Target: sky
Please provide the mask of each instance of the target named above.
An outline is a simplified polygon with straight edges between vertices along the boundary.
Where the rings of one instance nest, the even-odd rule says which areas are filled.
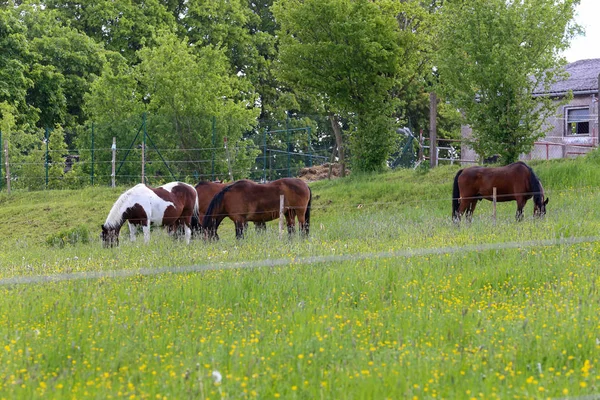
[[[594,58],[600,58],[600,24],[598,19],[600,15],[600,0],[582,0],[576,11],[576,22],[585,29],[585,36],[577,36],[571,42],[571,47],[563,53],[569,63],[579,60]]]

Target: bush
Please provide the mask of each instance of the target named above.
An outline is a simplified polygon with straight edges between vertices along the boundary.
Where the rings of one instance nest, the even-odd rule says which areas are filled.
[[[89,243],[90,239],[90,236],[88,228],[84,226],[79,226],[74,228],[73,228],[49,235],[46,240],[46,242],[49,246],[62,248],[68,245],[74,245],[77,243]]]

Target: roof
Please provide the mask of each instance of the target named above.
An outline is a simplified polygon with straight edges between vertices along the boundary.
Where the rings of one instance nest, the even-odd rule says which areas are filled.
[[[596,59],[591,59],[581,60],[565,65],[564,70],[570,75],[566,79],[555,83],[551,87],[549,91],[537,90],[533,94],[539,94],[561,95],[566,94],[570,89],[575,94],[589,93],[591,91],[598,92],[598,77],[600,73],[600,58]]]

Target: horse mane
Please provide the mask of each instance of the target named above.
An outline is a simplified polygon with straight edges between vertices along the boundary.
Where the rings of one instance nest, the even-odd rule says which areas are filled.
[[[518,164],[522,164],[524,166],[529,170],[530,174],[530,191],[532,192],[533,196],[534,203],[540,208],[542,208],[544,200],[542,194],[542,188],[539,179],[534,172],[532,168],[525,163],[519,160]]]
[[[108,228],[112,228],[119,227],[123,224],[123,214],[125,210],[123,210],[123,206],[130,200],[131,196],[138,194],[142,187],[147,188],[145,184],[139,184],[121,194],[117,200],[113,205],[108,215],[104,225]]]
[[[213,182],[207,181],[199,181],[195,186],[195,188],[197,188],[201,186],[207,185]]]
[[[214,196],[209,205],[202,222],[202,226],[206,229],[209,229],[215,227],[214,218],[213,214],[215,210],[221,207],[225,194],[240,183],[245,181],[239,181],[227,186]]]

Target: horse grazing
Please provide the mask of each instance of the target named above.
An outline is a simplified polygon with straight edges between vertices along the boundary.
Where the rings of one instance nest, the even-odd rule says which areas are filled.
[[[198,213],[197,193],[194,187],[186,183],[178,182],[172,182],[156,188],[149,187],[144,184],[139,184],[123,193],[113,205],[105,222],[102,226],[101,236],[104,247],[118,246],[120,229],[126,220],[129,224],[130,240],[135,242],[137,226],[142,225],[145,242],[148,243],[150,238],[150,225],[153,224],[167,227],[169,233],[177,233],[183,226],[186,242],[189,243],[191,236],[191,218]]]
[[[200,181],[195,187],[198,197],[198,216],[193,216],[191,223],[192,235],[202,234],[204,230],[202,223],[207,210],[214,196],[228,185],[220,182]],[[266,228],[265,222],[255,222],[255,227],[257,231],[264,231]]]
[[[454,222],[459,222],[462,215],[466,212],[466,218],[470,221],[478,201],[482,199],[493,200],[493,187],[497,188],[497,202],[517,201],[516,220],[520,221],[523,217],[523,209],[529,199],[533,197],[534,201],[534,217],[544,217],[549,198],[544,198],[544,190],[540,181],[531,168],[523,162],[517,162],[503,167],[486,167],[474,166],[459,170],[454,179],[452,206],[452,214]]]
[[[224,188],[212,199],[202,223],[205,230],[205,237],[209,239],[218,239],[217,230],[224,217],[228,217],[235,223],[236,238],[242,238],[248,222],[264,224],[264,223],[279,218],[280,195],[284,195],[284,210],[289,234],[293,234],[295,227],[295,218],[297,217],[301,232],[305,236],[309,235],[310,214],[312,195],[311,190],[305,182],[296,178],[284,178],[268,183],[260,184],[247,180],[240,180]]]

